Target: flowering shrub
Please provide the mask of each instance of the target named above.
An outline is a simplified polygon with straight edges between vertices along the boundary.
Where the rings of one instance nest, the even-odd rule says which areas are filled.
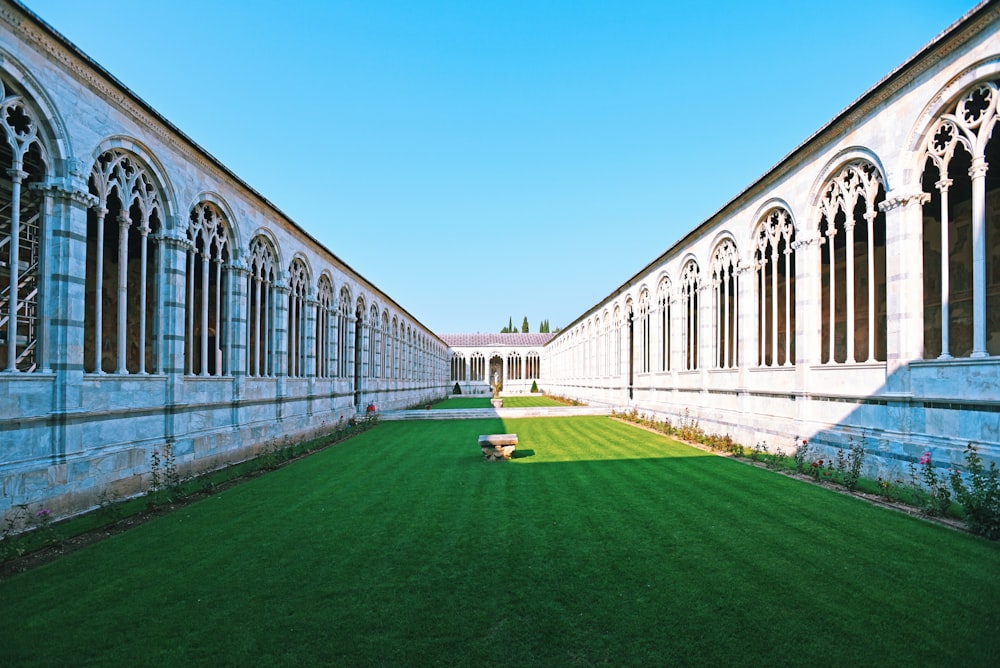
[[[831,479],[832,475],[832,463],[828,460],[820,459],[812,462],[807,472],[816,480],[824,479],[825,480]]]
[[[801,439],[801,444],[796,437],[796,446],[793,458],[796,470],[801,473],[804,473],[810,450],[810,447],[807,439]]]
[[[849,440],[848,452],[846,456],[846,467],[842,475],[843,485],[853,492],[857,487],[858,482],[861,476],[865,454],[864,447],[861,442],[855,442],[852,436]]]
[[[36,511],[34,519],[35,523],[35,529],[42,538],[44,544],[50,544],[57,543],[59,539],[53,526],[53,511],[45,506]]]
[[[919,477],[915,466],[910,464],[910,494],[904,493],[906,482],[890,471],[879,470],[874,481],[875,489],[879,496],[889,501],[905,498],[907,503],[921,506],[924,513],[933,516],[945,516],[950,509],[952,498],[957,499],[963,506],[967,523],[973,532],[995,539],[1000,539],[1000,474],[994,462],[987,468],[982,462],[975,447],[971,443],[966,450],[966,475],[953,469],[948,480],[934,466],[931,451],[925,451],[919,459]],[[815,480],[840,483],[850,491],[856,491],[861,480],[866,454],[862,440],[850,438],[847,449],[838,448],[833,457],[813,459],[814,450],[808,439],[795,437],[795,449],[790,458],[779,451],[771,453],[765,441],[748,448],[738,443],[727,434],[707,434],[686,408],[677,427],[668,418],[660,421],[633,408],[621,413],[611,411],[612,417],[636,423],[682,440],[703,445],[715,450],[763,462],[770,468],[794,467],[797,472],[808,475]],[[948,488],[948,481],[955,492],[954,498]]]
[[[951,495],[945,478],[937,475],[930,451],[925,451],[920,457],[918,462],[921,469],[921,474],[926,493],[922,508],[923,512],[932,516],[945,516],[951,504]]]
[[[962,504],[967,525],[973,533],[982,535],[992,540],[1000,539],[1000,482],[996,465],[992,461],[988,469],[984,465],[975,446],[970,442],[965,451],[968,484],[959,469],[951,469],[950,482],[958,501]]]

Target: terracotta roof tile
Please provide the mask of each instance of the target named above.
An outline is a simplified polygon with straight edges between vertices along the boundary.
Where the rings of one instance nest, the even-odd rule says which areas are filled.
[[[553,333],[462,333],[458,334],[440,334],[439,338],[452,347],[477,347],[500,346],[540,347],[545,345],[554,337]]]

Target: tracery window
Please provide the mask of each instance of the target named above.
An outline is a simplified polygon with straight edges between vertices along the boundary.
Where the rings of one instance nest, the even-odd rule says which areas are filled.
[[[392,339],[393,343],[392,358],[393,369],[392,374],[393,377],[398,379],[400,376],[400,354],[401,342],[399,336],[399,324],[397,318],[394,316],[392,320]]]
[[[477,351],[472,354],[470,360],[470,381],[484,381],[486,376],[485,373],[485,358],[482,353]]]
[[[42,192],[29,188],[30,184],[43,181],[46,174],[46,165],[36,123],[21,97],[0,80],[0,121],[5,141],[0,142],[0,370],[11,372],[33,372],[39,367],[40,301],[40,279],[39,268],[42,255]]]
[[[163,347],[158,320],[159,250],[162,217],[160,196],[153,180],[135,157],[121,150],[115,149],[103,153],[94,164],[90,176],[90,192],[97,197],[97,204],[88,211],[84,362],[85,371],[97,373],[140,374],[159,370],[156,351]]]
[[[289,268],[288,289],[289,287],[288,304],[287,343],[288,377],[304,377],[306,373],[306,350],[307,352],[305,319],[308,282],[309,278],[305,265],[300,259],[295,258]]]
[[[388,310],[382,312],[381,321],[380,334],[381,338],[380,353],[380,376],[388,379],[391,375],[391,340],[390,335]]]
[[[608,312],[605,310],[603,319],[604,321],[604,330],[603,334],[604,344],[604,364],[603,375],[607,377],[611,375],[612,354],[611,352],[612,336],[612,327]]]
[[[353,319],[354,323],[353,354],[353,375],[356,393],[360,388],[360,379],[367,377],[370,368],[368,356],[370,349],[370,328],[366,323],[370,322],[363,295],[359,296],[356,301]]]
[[[276,373],[274,352],[276,326],[274,285],[276,280],[275,253],[268,240],[260,235],[252,239],[249,248],[248,274],[247,283],[248,307],[248,375],[258,377],[272,376]]]
[[[510,380],[519,380],[522,378],[521,357],[518,353],[513,352],[508,355],[507,366],[507,378]]]
[[[380,368],[381,358],[380,354],[381,342],[380,319],[379,311],[377,306],[373,304],[370,309],[368,321],[368,328],[369,332],[367,346],[368,344],[368,377],[372,378],[376,378],[380,376]]]
[[[541,377],[540,370],[540,355],[536,352],[529,352],[526,356],[525,361],[526,379],[538,379]]]
[[[651,355],[652,335],[651,331],[652,317],[650,308],[649,295],[648,290],[643,290],[639,298],[640,336],[641,334],[640,365],[640,373],[649,373],[651,370]]]
[[[228,225],[220,209],[210,202],[201,202],[192,210],[187,231],[188,246],[186,268],[186,324],[185,369],[187,374],[206,376],[217,376],[231,373],[228,367],[231,354],[231,326],[229,306],[232,300],[230,281],[230,246]]]
[[[614,342],[614,360],[613,373],[617,376],[621,376],[623,372],[622,363],[622,355],[623,335],[622,328],[621,311],[620,307],[616,305],[614,309],[614,322],[613,326]]]
[[[670,357],[671,345],[671,319],[670,296],[670,281],[664,278],[659,284],[657,293],[659,305],[660,333],[660,337],[659,341],[660,345],[660,371],[671,371]]]
[[[319,280],[317,288],[317,295],[315,325],[315,341],[316,375],[323,378],[327,378],[334,375],[336,360],[335,354],[334,323],[334,306],[333,287],[329,278],[324,274]]]
[[[680,281],[681,298],[684,322],[683,341],[683,347],[685,355],[685,369],[694,370],[699,368],[700,319],[699,314],[700,303],[699,294],[701,283],[699,266],[692,260],[687,263],[683,270]]]
[[[733,368],[739,366],[738,353],[738,281],[737,272],[739,259],[735,244],[729,238],[718,245],[712,258],[711,273],[715,307],[715,318],[717,325],[715,332],[716,367],[723,369]]]
[[[600,376],[603,371],[603,337],[601,320],[600,316],[595,316],[594,323],[594,346],[595,352],[594,356],[595,360],[594,372],[593,376]]]
[[[1000,354],[1000,142],[990,140],[1000,114],[1000,81],[986,81],[973,85],[935,121],[924,143],[923,190],[931,195],[924,207],[923,230],[924,320],[924,356],[928,358],[977,357]]]
[[[885,217],[877,208],[885,196],[882,178],[877,168],[866,160],[856,160],[846,165],[825,186],[820,203],[821,216],[820,231],[825,237],[825,248],[822,253],[822,363],[845,363],[885,361],[886,339]]]
[[[790,214],[783,208],[774,208],[767,212],[758,223],[755,239],[754,262],[757,314],[756,330],[757,342],[756,358],[758,366],[793,365],[795,358],[795,267],[792,245],[795,231]]]
[[[464,381],[466,376],[465,367],[465,358],[463,354],[457,352],[452,355],[451,366],[451,381]]]
[[[340,290],[337,308],[337,355],[339,367],[338,374],[340,378],[348,378],[352,376],[354,363],[352,347],[354,339],[355,323],[352,314],[352,299],[349,289],[345,286]]]
[[[407,325],[407,344],[405,366],[405,374],[407,379],[412,381],[414,377],[415,351],[415,343],[414,334],[411,327]]]

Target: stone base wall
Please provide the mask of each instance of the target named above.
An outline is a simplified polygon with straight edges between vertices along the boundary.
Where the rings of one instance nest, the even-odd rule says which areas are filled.
[[[964,464],[963,450],[972,442],[987,464],[992,461],[1000,465],[1000,407],[994,395],[1000,384],[1000,367],[994,359],[961,363],[916,362],[899,371],[911,391],[897,392],[902,382],[899,378],[886,378],[884,364],[878,369],[785,368],[649,374],[631,388],[608,379],[558,383],[546,380],[547,389],[553,394],[626,411],[634,409],[658,419],[668,418],[676,425],[695,420],[706,433],[726,434],[747,447],[765,441],[771,451],[793,452],[796,442],[806,438],[819,459],[853,443],[862,443],[866,452],[866,474],[895,480],[909,478],[909,466],[916,463],[924,452],[931,451],[934,463],[942,468]],[[881,383],[872,379],[881,373]]]
[[[350,381],[309,379],[121,377],[107,376],[85,377],[81,385],[71,389],[80,397],[80,409],[61,412],[50,410],[58,389],[56,376],[0,376],[0,408],[5,408],[0,428],[0,523],[13,516],[18,506],[28,505],[30,516],[41,507],[49,508],[57,519],[95,508],[103,498],[123,498],[139,494],[149,488],[151,453],[170,444],[180,475],[187,477],[251,458],[265,451],[274,442],[303,440],[331,431],[339,420],[352,418],[371,402],[380,410],[401,409],[442,399],[448,391],[447,384],[389,382],[364,388],[360,410],[356,410]]]

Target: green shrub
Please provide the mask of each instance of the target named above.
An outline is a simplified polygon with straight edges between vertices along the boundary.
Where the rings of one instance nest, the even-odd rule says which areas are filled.
[[[963,507],[966,523],[972,532],[994,540],[1000,539],[1000,485],[996,464],[991,462],[988,470],[984,465],[975,446],[970,442],[965,451],[966,467],[969,486],[959,469],[952,469],[950,480],[957,499]]]

